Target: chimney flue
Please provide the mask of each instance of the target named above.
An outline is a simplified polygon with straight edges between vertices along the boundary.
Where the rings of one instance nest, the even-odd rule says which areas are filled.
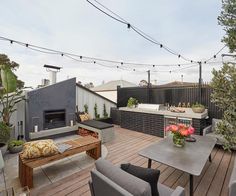
[[[56,83],[57,81],[56,82],[57,78],[57,72],[59,72],[61,68],[61,67],[51,65],[47,65],[45,64],[44,66],[49,73],[49,77],[50,83],[51,85]]]

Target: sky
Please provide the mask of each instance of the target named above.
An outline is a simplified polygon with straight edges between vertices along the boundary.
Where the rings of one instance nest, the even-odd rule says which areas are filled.
[[[93,7],[85,0],[22,0],[8,1],[0,0],[0,36],[44,47],[80,55],[127,62],[158,64],[177,64],[186,62],[171,54],[165,51],[158,46],[149,42],[130,29],[125,25],[117,22],[100,12]],[[223,27],[218,25],[217,17],[220,13],[221,9],[221,1],[211,0],[180,0],[176,1],[170,0],[148,0],[144,1],[132,0],[97,0],[102,4],[121,16],[131,24],[137,27],[160,42],[184,56],[197,61],[203,61],[211,57],[224,45],[221,41],[224,34]],[[90,82],[94,82],[95,86],[107,81],[123,79],[138,84],[140,80],[147,79],[147,71],[150,67],[129,66],[130,70],[134,69],[140,71],[129,71],[112,68],[103,67],[93,63],[84,63],[73,60],[60,55],[39,53],[13,43],[0,40],[0,52],[8,55],[10,59],[20,64],[20,68],[16,72],[19,78],[25,82],[26,86],[36,87],[44,78],[48,78],[48,73],[42,65],[47,64],[63,67],[57,75],[59,81],[65,80],[69,78],[75,77],[84,84]],[[151,68],[151,81],[155,80],[157,84],[161,84],[181,79],[181,74],[185,82],[198,82],[198,66],[169,73],[169,70],[177,69],[180,67],[159,67]],[[211,72],[213,68],[218,69],[222,66],[220,54],[215,60],[220,63],[203,64],[203,81],[208,82],[211,80],[212,76]],[[228,53],[227,47],[223,52]]]

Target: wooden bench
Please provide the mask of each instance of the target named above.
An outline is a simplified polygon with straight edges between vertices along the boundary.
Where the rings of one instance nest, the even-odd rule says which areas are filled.
[[[96,160],[100,157],[101,157],[101,140],[95,138],[91,136],[85,136],[87,137],[82,137],[75,140],[68,141],[63,143],[65,143],[71,145],[72,145],[72,147],[64,152],[63,153],[59,153],[51,156],[32,159],[24,159],[23,160],[21,152],[19,155],[19,176],[20,182],[22,186],[27,186],[30,188],[34,187],[33,186],[33,169],[52,162],[63,159],[64,158],[86,151],[87,154]]]

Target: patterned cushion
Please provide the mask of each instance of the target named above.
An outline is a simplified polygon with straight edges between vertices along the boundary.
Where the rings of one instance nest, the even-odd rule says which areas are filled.
[[[86,113],[84,114],[79,115],[81,122],[85,121],[90,119],[89,114]]]
[[[23,149],[22,158],[26,158],[26,159],[42,157],[49,156],[53,155],[58,153],[58,147],[54,144],[53,140],[49,139],[45,140],[41,140],[29,142],[27,142],[23,145]]]

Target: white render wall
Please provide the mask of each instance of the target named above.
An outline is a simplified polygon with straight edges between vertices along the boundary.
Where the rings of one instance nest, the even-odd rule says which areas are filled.
[[[88,112],[91,117],[94,118],[94,107],[96,102],[97,104],[97,109],[99,115],[100,113],[100,117],[103,117],[103,104],[107,105],[106,106],[106,110],[109,116],[110,114],[110,108],[112,107],[116,107],[116,104],[101,97],[78,86],[76,86],[76,105],[78,105],[79,112],[80,111],[84,111],[84,105],[87,104],[88,106]]]
[[[116,103],[117,103],[117,91],[116,90],[114,91],[99,91],[95,93],[97,93],[104,97],[105,97],[110,100]]]

